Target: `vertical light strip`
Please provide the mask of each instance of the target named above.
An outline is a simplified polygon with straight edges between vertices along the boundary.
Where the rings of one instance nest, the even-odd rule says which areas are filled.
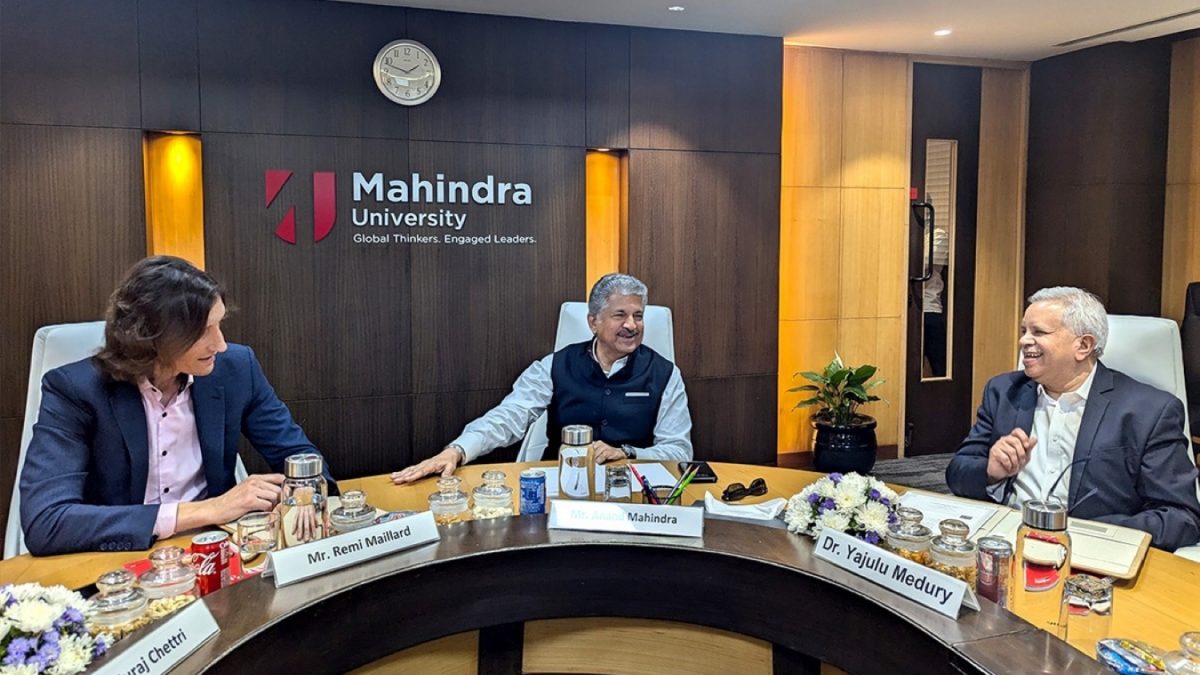
[[[203,270],[205,263],[204,252],[203,199],[201,148],[200,136],[191,134],[147,132],[143,143],[146,215],[147,253],[151,255],[171,255],[184,258]]]
[[[627,212],[624,175],[624,159],[621,153],[596,150],[588,150],[586,158],[586,270],[587,286],[584,290],[585,294],[596,281],[605,274],[622,270],[625,262],[623,221]]]

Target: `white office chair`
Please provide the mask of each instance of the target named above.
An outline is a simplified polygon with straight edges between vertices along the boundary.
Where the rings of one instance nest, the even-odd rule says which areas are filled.
[[[656,351],[665,358],[673,362],[675,357],[672,312],[666,306],[647,305],[644,314],[644,332],[643,343]],[[561,305],[554,350],[557,351],[568,345],[588,340],[593,336],[587,322],[587,304],[583,302],[566,302]],[[519,462],[541,461],[547,447],[547,415],[543,412],[527,430],[517,458]]]
[[[1140,381],[1173,394],[1182,401],[1185,418],[1183,432],[1186,439],[1189,455],[1194,463],[1195,457],[1192,450],[1187,398],[1179,327],[1173,320],[1155,317],[1110,315],[1108,342],[1101,360],[1107,366]],[[1177,550],[1178,555],[1200,562],[1200,545]],[[1196,491],[1200,498],[1200,485]]]
[[[51,325],[40,328],[35,334],[33,343],[23,432],[20,445],[16,475],[5,534],[4,559],[27,553],[20,521],[20,476],[41,403],[43,375],[50,370],[93,355],[103,346],[105,321]],[[239,456],[235,470],[236,479],[240,482],[247,474]]]

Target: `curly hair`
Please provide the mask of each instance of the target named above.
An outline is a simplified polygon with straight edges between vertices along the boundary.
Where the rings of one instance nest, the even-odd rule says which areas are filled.
[[[135,383],[141,378],[153,379],[156,366],[169,363],[182,354],[204,335],[211,310],[219,298],[224,301],[225,291],[210,275],[183,259],[170,256],[153,256],[144,259],[134,265],[110,297],[107,305],[104,346],[93,358],[100,371],[115,380]]]

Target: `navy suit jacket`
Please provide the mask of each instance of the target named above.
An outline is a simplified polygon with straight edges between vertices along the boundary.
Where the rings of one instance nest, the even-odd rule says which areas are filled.
[[[149,459],[147,421],[137,385],[115,381],[100,372],[90,357],[45,373],[41,406],[20,478],[22,526],[27,547],[35,556],[90,550],[111,551],[149,548],[155,540],[153,529],[160,505],[144,505]],[[217,355],[213,373],[193,380],[191,395],[209,498],[221,495],[233,487],[239,437],[243,432],[275,472],[282,473],[286,456],[317,451],[273,391],[250,347],[230,343],[226,352]]]
[[[1184,407],[1178,398],[1097,363],[1075,446],[1069,488],[1070,515],[1148,531],[1155,547],[1170,551],[1196,543],[1200,535],[1200,506],[1196,497],[1197,469],[1188,457],[1188,440],[1183,433]],[[989,449],[998,439],[1018,427],[1031,434],[1037,399],[1037,383],[1019,370],[994,377],[987,383],[977,420],[946,470],[947,483],[955,494],[981,500],[990,500],[986,471]],[[1005,481],[1004,500],[1012,493],[1012,479]]]

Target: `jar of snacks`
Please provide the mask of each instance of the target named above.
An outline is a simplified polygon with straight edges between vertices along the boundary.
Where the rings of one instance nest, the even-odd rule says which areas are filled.
[[[179,546],[165,546],[156,549],[150,553],[149,558],[153,567],[139,577],[138,583],[150,601],[182,595],[195,595],[196,579],[196,570],[188,562],[190,556]]]
[[[438,491],[429,496],[430,510],[433,514],[436,524],[442,526],[449,526],[465,522],[471,519],[468,507],[469,497],[461,488],[461,478],[454,476],[441,478],[437,480]]]
[[[357,530],[372,525],[375,518],[375,508],[366,503],[366,493],[360,490],[349,490],[341,495],[339,506],[333,510],[330,516],[331,523],[335,534],[339,534]]]
[[[917,509],[901,505],[897,510],[897,521],[889,525],[889,530],[886,540],[887,548],[899,555],[911,561],[924,565],[930,565],[930,550],[932,535],[931,530],[922,524],[923,514]]]
[[[930,554],[931,560],[929,566],[933,569],[963,581],[972,589],[976,588],[977,572],[976,545],[968,540],[969,528],[962,520],[948,519],[939,523],[940,535],[932,538]]]
[[[494,518],[510,517],[514,515],[513,489],[505,483],[506,474],[502,471],[492,470],[483,473],[482,477],[484,482],[473,491],[474,503],[474,517],[478,520]]]
[[[85,615],[90,630],[95,633],[108,632],[119,638],[147,623],[146,614],[148,602],[145,592],[135,586],[135,580],[132,573],[124,569],[119,569],[102,574],[95,584],[100,591],[89,600]]]

